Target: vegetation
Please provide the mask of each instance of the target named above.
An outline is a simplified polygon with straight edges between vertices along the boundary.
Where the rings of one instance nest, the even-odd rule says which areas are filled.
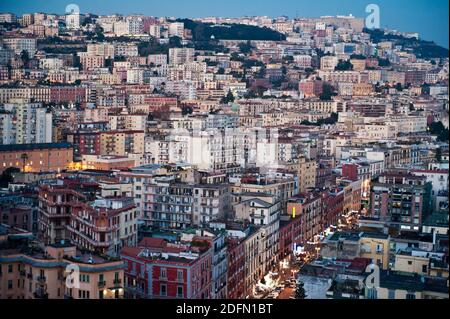
[[[431,123],[428,127],[429,132],[433,135],[437,135],[437,140],[443,142],[448,142],[449,140],[449,129],[445,128],[442,122],[440,120],[439,122],[435,122]]]
[[[366,56],[361,54],[352,54],[350,57],[350,59],[365,60],[366,58]]]
[[[325,101],[330,101],[332,98],[332,96],[336,96],[338,94],[334,91],[334,87],[328,83],[324,83],[323,85],[322,94],[319,96],[320,100]]]
[[[314,123],[307,120],[302,121],[301,124],[302,125],[316,126],[327,125],[332,125],[338,122],[338,114],[333,112],[330,116],[329,118],[321,119]]]
[[[252,51],[253,47],[250,42],[250,40],[249,40],[245,43],[240,43],[239,45],[239,49],[241,53],[246,54],[250,54]]]
[[[409,38],[399,35],[389,34],[385,34],[383,30],[377,29],[374,30],[364,29],[364,32],[369,34],[372,42],[377,43],[385,41],[393,41],[396,45],[400,45],[407,49],[411,49],[412,51],[417,57],[426,59],[437,58],[449,58],[449,50],[436,44],[435,42],[429,41],[419,40],[415,38]]]
[[[230,102],[234,102],[235,99],[234,96],[230,90],[229,90],[226,96],[223,97],[220,102],[223,104],[228,104]]]
[[[193,112],[193,110],[191,106],[183,106],[182,109],[182,113],[183,117],[185,115],[192,114]]]
[[[5,169],[0,176],[0,187],[4,188],[8,187],[9,183],[13,182],[13,173],[17,173],[20,172],[20,169],[15,167],[10,167],[6,169]]]
[[[306,293],[304,287],[304,283],[300,281],[297,284],[295,292],[295,299],[306,299]]]
[[[264,40],[281,41],[286,39],[285,35],[269,28],[238,24],[231,24],[216,26],[209,23],[204,23],[187,19],[177,19],[177,21],[184,23],[184,27],[191,30],[194,41],[206,41],[213,37],[218,40]]]
[[[391,64],[389,60],[390,59],[378,58],[378,65],[381,67],[389,67]]]
[[[140,42],[138,45],[138,51],[140,56],[147,56],[151,54],[168,54],[170,48],[182,47],[181,40],[180,38],[175,36],[176,37],[173,37],[169,38],[169,43],[167,44],[161,44],[155,39],[150,40],[152,41],[146,42]]]
[[[350,61],[339,60],[337,66],[335,68],[336,71],[345,71],[352,70],[353,68],[353,66]]]

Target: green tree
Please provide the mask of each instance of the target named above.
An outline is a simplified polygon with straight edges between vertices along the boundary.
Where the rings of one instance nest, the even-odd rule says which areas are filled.
[[[323,85],[322,94],[319,96],[320,100],[324,101],[328,101],[331,100],[332,96],[335,96],[336,94],[334,91],[334,90],[333,86],[328,83],[324,83]]]
[[[181,40],[181,38],[177,36],[174,36],[169,38],[169,44],[170,48],[177,48],[182,47]]]
[[[6,169],[5,169],[0,176],[0,187],[8,187],[9,183],[13,182],[13,174],[16,173],[20,172],[20,169],[15,167],[10,167]]]
[[[27,65],[29,61],[30,60],[28,51],[22,50],[20,54],[20,57],[22,61],[25,64],[23,65]]]
[[[295,299],[306,299],[306,293],[304,287],[304,283],[300,281],[299,281],[296,286],[295,295]]]
[[[401,83],[397,83],[395,86],[395,89],[398,91],[403,91],[403,88]]]
[[[241,53],[246,54],[246,55],[251,53],[253,48],[253,45],[252,47],[251,43],[249,39],[248,41],[244,43],[240,43],[238,46]]]
[[[440,122],[435,122],[431,123],[428,127],[429,132],[433,135],[437,135],[437,139],[438,141],[447,142],[449,141],[449,129],[445,128],[442,122],[438,121]]]
[[[340,71],[345,71],[352,70],[353,68],[353,66],[350,61],[339,60],[337,66],[336,65],[335,70]]]
[[[191,106],[185,106],[183,107],[182,108],[182,113],[183,117],[185,115],[192,114],[193,112],[193,110]]]
[[[232,94],[231,90],[229,90],[226,96],[225,96],[221,99],[221,103],[224,104],[226,104],[230,102],[234,102],[235,99],[233,94]]]

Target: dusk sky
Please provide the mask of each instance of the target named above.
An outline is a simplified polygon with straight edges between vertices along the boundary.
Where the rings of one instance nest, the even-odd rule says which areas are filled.
[[[232,0],[223,1],[201,0],[180,0],[162,1],[140,0],[74,0],[70,1],[58,0],[2,0],[0,4],[0,11],[20,14],[32,12],[63,13],[67,4],[74,3],[78,5],[82,13],[111,14],[115,13],[126,14],[143,14],[151,16],[173,16],[186,18],[210,16],[237,17],[245,15],[267,15],[273,17],[283,15],[291,17],[316,17],[322,15],[346,15],[350,13],[355,16],[366,17],[365,9],[368,4],[378,4],[380,8],[381,26],[402,31],[419,32],[422,39],[434,41],[442,46],[449,47],[449,14],[449,0],[443,0],[338,0],[260,0],[256,1]]]

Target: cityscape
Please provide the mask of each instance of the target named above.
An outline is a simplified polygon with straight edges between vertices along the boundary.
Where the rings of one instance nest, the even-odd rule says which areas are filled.
[[[315,16],[161,17],[145,14],[106,14],[86,12],[76,4],[62,3],[59,12],[0,13],[0,299],[189,299],[264,300],[273,304],[282,299],[449,299],[449,87],[449,50],[415,31],[380,27],[376,4],[366,16],[338,15]]]

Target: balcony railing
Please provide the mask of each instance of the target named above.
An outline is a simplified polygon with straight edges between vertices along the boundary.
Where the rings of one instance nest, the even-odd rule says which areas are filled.
[[[39,289],[35,291],[34,294],[33,294],[36,299],[48,299],[48,293],[41,289]]]
[[[98,284],[99,289],[100,288],[104,288],[106,285],[106,281],[99,281]]]
[[[37,279],[38,283],[42,284],[45,283],[46,279],[46,277],[44,276],[38,276]]]

